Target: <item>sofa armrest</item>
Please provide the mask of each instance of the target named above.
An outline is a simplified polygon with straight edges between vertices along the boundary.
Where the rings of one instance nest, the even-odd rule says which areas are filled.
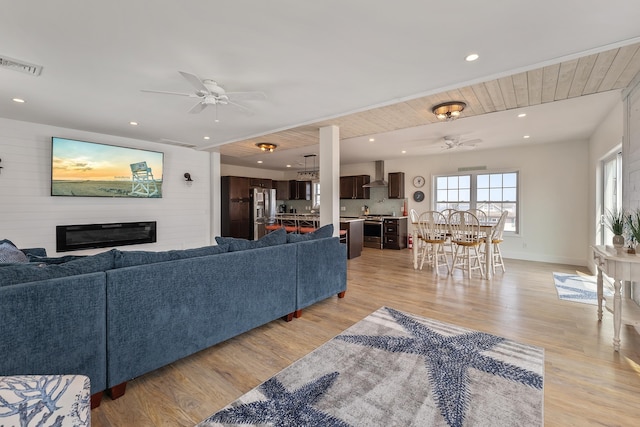
[[[297,281],[296,310],[300,310],[328,297],[345,292],[347,287],[347,246],[339,243],[339,237],[331,237],[296,243],[297,247]]]
[[[91,393],[95,394],[106,389],[106,306],[105,273],[101,272],[0,287],[0,324],[3,328],[0,337],[0,376],[19,375],[50,375],[77,374],[89,376],[91,383]]]

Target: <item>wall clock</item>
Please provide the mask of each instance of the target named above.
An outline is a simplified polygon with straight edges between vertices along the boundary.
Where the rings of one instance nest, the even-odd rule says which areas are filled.
[[[415,176],[413,180],[413,183],[414,187],[421,188],[425,183],[425,178],[421,176]]]
[[[423,192],[421,191],[416,191],[413,193],[413,197],[414,201],[418,202],[422,202],[424,200],[425,196]]]

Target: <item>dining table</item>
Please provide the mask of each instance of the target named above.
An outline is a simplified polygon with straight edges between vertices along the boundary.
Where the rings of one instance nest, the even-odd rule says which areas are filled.
[[[484,268],[484,277],[490,280],[493,276],[493,259],[491,237],[498,223],[484,222],[480,222],[480,233],[488,237],[484,239],[484,249],[485,253]],[[418,225],[416,221],[412,221],[412,232],[411,232],[413,244],[413,265],[414,269],[418,269],[418,255],[417,246],[419,239]],[[448,224],[442,224],[443,229],[448,230]]]

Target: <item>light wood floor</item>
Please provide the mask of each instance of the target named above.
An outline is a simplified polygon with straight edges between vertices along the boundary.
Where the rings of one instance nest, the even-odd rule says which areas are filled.
[[[92,411],[93,427],[124,426],[192,426],[237,398],[380,307],[385,306],[490,333],[545,348],[544,411],[546,426],[640,426],[640,337],[632,327],[622,325],[622,345],[619,353],[613,351],[611,343],[613,332],[611,313],[605,312],[602,323],[597,322],[596,306],[559,301],[553,284],[552,271],[570,273],[586,268],[564,265],[507,260],[507,273],[499,273],[490,281],[464,278],[459,271],[452,277],[438,278],[432,270],[414,271],[411,264],[411,251],[365,249],[362,256],[348,261],[348,289],[345,299],[330,298],[304,310],[301,318],[288,323],[278,320],[129,382],[125,396],[114,401],[105,396],[100,407]]]

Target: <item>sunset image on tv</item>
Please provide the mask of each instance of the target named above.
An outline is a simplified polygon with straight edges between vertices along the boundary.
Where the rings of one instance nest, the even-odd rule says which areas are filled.
[[[163,153],[139,149],[128,148],[110,145],[66,139],[54,137],[52,141],[52,184],[51,195],[56,196],[118,197],[160,198],[162,194]]]

